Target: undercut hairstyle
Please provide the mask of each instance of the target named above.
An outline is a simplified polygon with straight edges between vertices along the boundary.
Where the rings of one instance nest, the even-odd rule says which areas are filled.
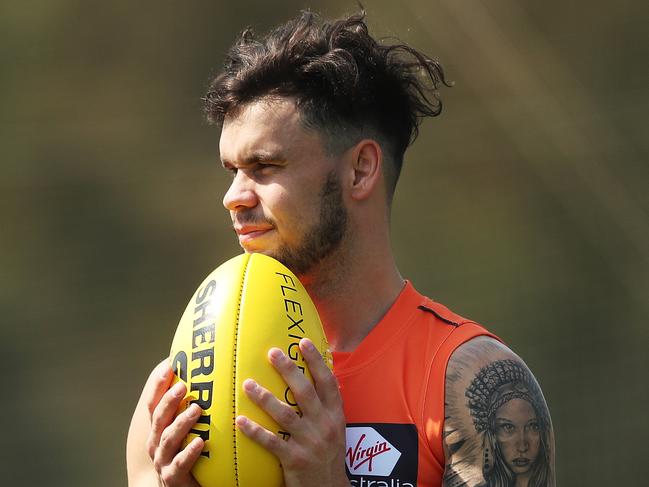
[[[340,154],[364,138],[372,138],[381,145],[386,162],[384,171],[388,198],[392,198],[401,169],[405,150],[417,137],[419,124],[424,117],[440,115],[443,105],[437,91],[441,83],[449,87],[439,62],[402,43],[391,44],[376,40],[369,34],[364,11],[332,23],[322,22],[313,12],[305,11],[296,18],[281,25],[262,38],[257,38],[249,27],[227,53],[222,73],[211,82],[204,100],[207,119],[220,127],[227,115],[234,115],[248,103],[265,98],[284,97],[294,100],[304,126],[322,133],[325,146],[330,155]]]

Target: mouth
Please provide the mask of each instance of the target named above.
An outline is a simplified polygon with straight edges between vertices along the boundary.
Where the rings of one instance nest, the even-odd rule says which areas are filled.
[[[531,464],[531,460],[526,458],[521,457],[513,460],[512,463],[518,467],[526,467],[530,465]]]
[[[234,229],[238,237],[240,243],[243,247],[264,236],[268,233],[274,229],[269,226],[242,226],[244,227],[235,226]]]

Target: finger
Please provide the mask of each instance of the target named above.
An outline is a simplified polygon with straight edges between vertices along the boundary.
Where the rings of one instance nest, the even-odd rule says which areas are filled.
[[[163,431],[171,424],[180,404],[186,393],[186,387],[183,382],[178,382],[165,393],[153,411],[151,422],[151,429],[147,443],[149,455],[153,459],[155,452],[158,447]]]
[[[243,384],[244,390],[251,401],[261,408],[285,430],[294,434],[296,429],[296,425],[301,419],[296,410],[291,406],[275,397],[269,390],[261,386],[251,379],[246,379]]]
[[[168,362],[168,359],[165,359],[154,368],[146,382],[144,389],[143,395],[146,399],[147,408],[151,419],[151,417],[155,408],[158,404],[162,397],[169,388],[173,378],[173,372]]]
[[[280,374],[289,387],[301,411],[306,415],[315,415],[319,414],[322,406],[315,389],[312,383],[290,358],[285,355],[283,351],[278,348],[272,348],[269,352],[269,359],[275,368]]]
[[[336,378],[311,340],[307,338],[303,338],[300,342],[299,346],[314,381],[316,392],[324,408],[329,409],[339,408],[342,404],[338,382]]]
[[[202,410],[197,404],[191,404],[186,410],[175,418],[172,424],[167,427],[163,432],[160,439],[159,448],[156,450],[154,462],[157,466],[169,465],[178,453],[182,443],[191,429],[195,424]]]
[[[237,426],[245,435],[272,453],[281,460],[287,448],[287,442],[279,438],[278,436],[264,428],[255,422],[244,416],[238,416],[235,421]]]
[[[199,437],[195,437],[186,447],[177,454],[172,463],[172,466],[175,471],[177,476],[189,475],[192,468],[200,456],[204,446],[204,441]]]

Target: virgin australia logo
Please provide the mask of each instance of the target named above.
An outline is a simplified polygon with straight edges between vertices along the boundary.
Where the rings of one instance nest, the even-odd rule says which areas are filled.
[[[367,475],[387,477],[391,474],[401,454],[401,453],[372,427],[346,427],[346,464],[350,473],[354,475]]]

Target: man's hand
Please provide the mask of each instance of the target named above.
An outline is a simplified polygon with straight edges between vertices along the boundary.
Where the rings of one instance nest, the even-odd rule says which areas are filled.
[[[186,386],[180,382],[169,388],[174,375],[166,359],[154,369],[147,381],[132,420],[127,445],[127,459],[129,487],[152,487],[157,484],[162,487],[200,487],[189,471],[198,458],[203,447],[203,440],[197,437],[181,451],[182,442],[200,415],[200,407],[194,403],[182,413],[175,417],[179,406],[186,393]]]
[[[203,439],[196,437],[181,451],[182,442],[196,422],[201,412],[201,408],[197,404],[192,404],[183,412],[177,416],[174,416],[186,392],[186,387],[182,382],[178,382],[165,393],[156,406],[152,410],[153,402],[148,406],[151,413],[151,430],[147,443],[147,451],[152,461],[159,479],[159,485],[166,487],[198,487],[198,484],[190,473],[192,467],[198,458],[203,447]]]
[[[275,455],[282,465],[286,487],[314,486],[335,487],[350,486],[345,471],[345,420],[337,381],[310,340],[301,339],[300,349],[314,380],[313,385],[288,357],[277,347],[269,351],[269,360],[289,386],[301,411],[299,416],[292,407],[276,398],[272,393],[251,379],[244,381],[244,389],[249,398],[271,416],[290,436],[286,441],[244,416],[237,417],[236,422],[242,432]]]

